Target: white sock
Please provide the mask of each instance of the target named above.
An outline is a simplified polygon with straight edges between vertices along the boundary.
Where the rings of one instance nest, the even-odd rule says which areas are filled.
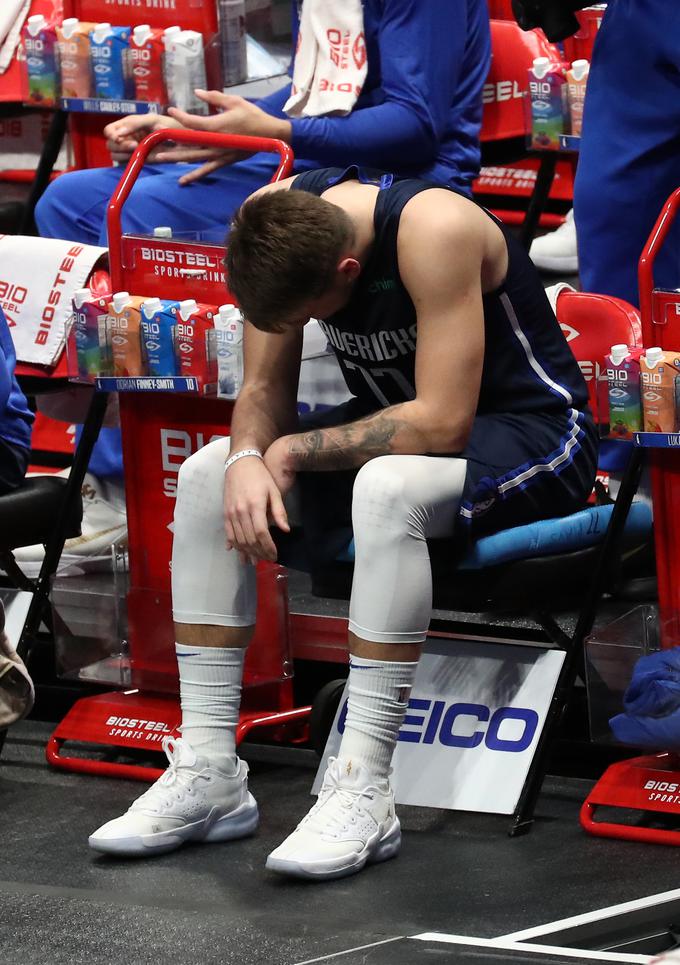
[[[374,660],[352,656],[350,662],[348,707],[345,728],[338,756],[355,760],[366,766],[376,778],[388,777],[390,765],[398,734],[406,712],[418,662],[394,662]]]
[[[236,765],[235,732],[238,723],[245,648],[228,648],[187,646],[177,643],[176,648],[179,669],[182,716],[181,735],[196,752],[227,773],[234,773]]]

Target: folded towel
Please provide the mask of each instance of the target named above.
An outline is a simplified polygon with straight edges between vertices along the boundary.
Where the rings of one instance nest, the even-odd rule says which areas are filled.
[[[364,84],[367,71],[366,51],[361,0],[303,0],[291,95],[283,109],[291,117],[331,115],[345,115],[351,112]]]
[[[663,717],[680,708],[680,646],[670,649],[658,651],[641,658],[636,663],[631,681],[624,695],[624,708],[627,715]]]
[[[658,751],[680,751],[680,709],[675,712],[663,717],[635,716],[624,714],[617,715],[609,721],[610,728],[616,740],[622,743]]]
[[[625,713],[615,716],[609,723],[614,737],[621,742],[657,750],[675,751],[680,749],[680,646],[655,652],[639,659],[634,667],[632,679],[624,695],[623,701]]]
[[[0,10],[0,74],[6,71],[13,59],[21,37],[21,31],[31,8],[31,0],[4,0],[4,4]]]

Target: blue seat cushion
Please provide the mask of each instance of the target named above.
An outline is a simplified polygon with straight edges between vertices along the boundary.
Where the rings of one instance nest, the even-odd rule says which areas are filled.
[[[458,569],[470,571],[479,570],[519,560],[567,553],[588,548],[602,541],[613,510],[613,504],[591,507],[565,517],[543,520],[513,528],[482,538],[475,543],[460,563]],[[628,517],[625,533],[628,540],[633,542],[643,540],[652,529],[652,510],[646,502],[639,501],[632,504]],[[346,551],[337,558],[342,562],[354,562],[354,544],[352,540]]]

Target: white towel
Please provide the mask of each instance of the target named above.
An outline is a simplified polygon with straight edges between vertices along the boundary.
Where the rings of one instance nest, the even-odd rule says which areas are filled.
[[[366,47],[363,25],[363,13],[361,0],[303,0],[291,95],[283,110],[292,117],[328,115],[345,115],[350,113],[362,89],[367,71]]]
[[[6,6],[0,9],[0,74],[4,73],[12,61],[21,37],[21,30],[30,10],[31,0],[5,0]]]

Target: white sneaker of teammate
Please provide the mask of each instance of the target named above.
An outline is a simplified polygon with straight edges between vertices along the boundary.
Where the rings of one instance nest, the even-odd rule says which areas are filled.
[[[75,575],[86,571],[111,569],[111,548],[113,544],[125,539],[127,532],[127,522],[122,483],[105,481],[87,472],[82,485],[83,515],[81,527],[81,535],[67,540],[59,563],[58,572],[60,576]],[[40,544],[14,549],[15,560],[28,577],[38,577],[44,556],[44,547]],[[58,475],[69,475],[67,471]]]
[[[573,208],[567,215],[564,223],[557,229],[534,240],[530,249],[530,256],[536,267],[540,270],[557,273],[574,274],[578,272],[577,242]]]
[[[189,841],[214,842],[244,837],[254,832],[258,823],[258,808],[255,800],[248,790],[247,778],[248,766],[237,758],[238,768],[233,776],[225,775],[196,754],[187,742],[181,739],[165,738],[162,744],[171,765],[152,786],[136,800],[125,814],[103,825],[89,837],[89,846],[99,852],[123,856],[150,856],[170,851]]]
[[[394,796],[387,780],[377,780],[363,767],[346,758],[331,758],[317,802],[291,835],[269,855],[266,864],[267,869],[297,877],[316,879],[337,878],[360,871],[367,863],[386,860],[397,855],[401,844],[400,823],[395,813]]]

